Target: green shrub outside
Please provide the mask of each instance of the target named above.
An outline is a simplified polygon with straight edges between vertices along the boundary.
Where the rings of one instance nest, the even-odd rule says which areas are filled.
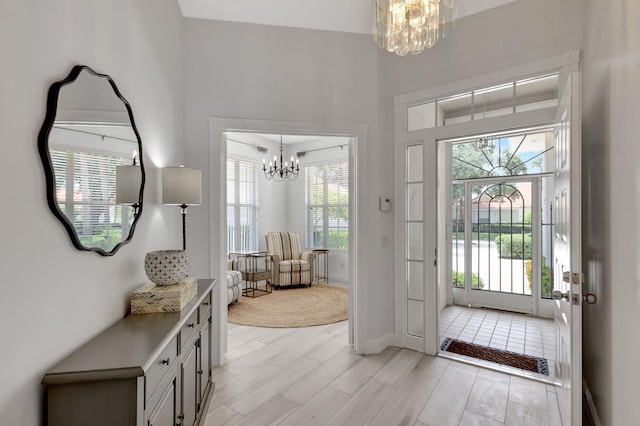
[[[462,272],[452,271],[452,282],[454,286],[459,287],[464,287],[465,279],[465,274]],[[484,288],[484,282],[476,273],[472,273],[472,289],[480,289]]]
[[[98,231],[92,236],[79,236],[79,240],[82,245],[86,247],[93,247],[100,248],[106,251],[111,251],[117,244],[121,242],[122,236],[121,230],[117,229],[112,229],[110,230],[105,229]]]
[[[532,259],[532,247],[531,234],[518,235],[504,234],[495,238],[495,242],[499,253],[499,258],[516,259]]]
[[[344,249],[348,248],[348,237],[349,235],[348,230],[334,231],[336,230],[329,230],[328,237],[329,243],[329,247],[334,248],[344,248]]]
[[[552,270],[549,266],[546,265],[546,260],[543,256],[542,260],[541,277],[541,297],[546,298],[551,298],[552,293],[553,289]],[[525,260],[525,268],[526,276],[528,281],[529,289],[532,289],[532,260]]]

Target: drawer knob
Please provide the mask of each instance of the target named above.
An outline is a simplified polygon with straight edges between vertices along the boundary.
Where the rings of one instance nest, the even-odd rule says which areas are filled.
[[[188,328],[192,328],[196,325],[194,323],[190,323],[186,326],[188,326]]]
[[[169,365],[170,362],[170,358],[165,359],[161,360],[161,364],[165,365]]]

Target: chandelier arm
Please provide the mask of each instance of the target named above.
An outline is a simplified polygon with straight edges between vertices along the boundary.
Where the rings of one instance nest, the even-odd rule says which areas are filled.
[[[267,179],[269,179],[280,182],[286,179],[291,180],[295,179],[299,174],[299,165],[297,159],[294,164],[294,160],[293,156],[291,165],[286,164],[284,160],[284,151],[282,138],[281,134],[280,149],[279,147],[280,155],[280,163],[274,155],[274,164],[269,163],[269,167],[267,168],[265,159],[263,159],[263,171]]]

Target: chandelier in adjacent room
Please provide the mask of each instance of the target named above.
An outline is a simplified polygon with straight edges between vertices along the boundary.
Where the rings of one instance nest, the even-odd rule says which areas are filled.
[[[294,156],[291,157],[291,165],[287,161],[283,161],[283,156],[284,150],[283,145],[282,134],[280,137],[280,156],[279,163],[276,156],[274,156],[273,162],[270,161],[267,166],[265,158],[262,162],[264,173],[267,179],[272,179],[276,181],[293,180],[299,175],[299,162],[296,158],[294,164]]]
[[[403,57],[406,53],[419,54],[426,48],[432,47],[438,39],[447,37],[449,30],[453,27],[457,13],[457,0],[373,0],[374,9],[373,14],[373,36],[380,47]]]

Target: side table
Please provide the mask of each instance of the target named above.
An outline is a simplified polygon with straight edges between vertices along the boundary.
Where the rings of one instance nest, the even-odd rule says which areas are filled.
[[[269,282],[271,279],[271,272],[269,258],[266,252],[256,252],[250,253],[237,254],[238,257],[244,260],[244,264],[240,268],[242,274],[242,278],[245,282],[245,287],[242,292],[243,296],[252,298],[261,296],[272,292],[272,288]],[[265,281],[264,288],[259,285],[259,281]]]
[[[315,264],[314,268],[316,273],[316,282],[319,283],[323,282],[328,284],[328,259],[329,249],[313,249],[313,253],[315,254]],[[322,264],[323,268],[321,273],[320,264]],[[319,260],[322,256],[322,262]]]

